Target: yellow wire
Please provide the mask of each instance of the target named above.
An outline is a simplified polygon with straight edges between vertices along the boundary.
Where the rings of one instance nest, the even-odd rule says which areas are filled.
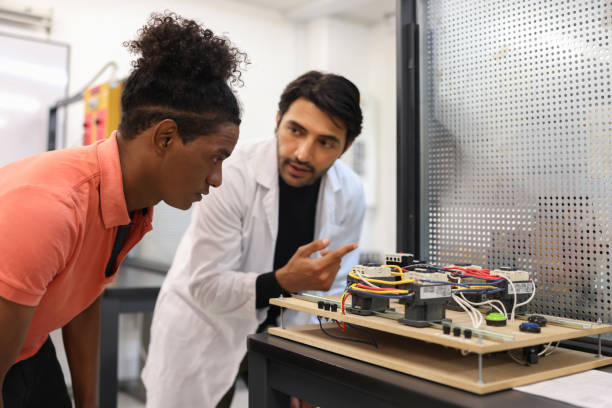
[[[344,314],[344,303],[345,295],[346,297],[349,290],[348,287],[344,292],[342,297],[341,300],[341,313]]]
[[[378,283],[390,285],[396,285],[403,284],[414,283],[414,279],[403,279],[399,281],[388,281],[377,279],[370,278],[366,278],[362,279],[362,278],[352,273],[352,270],[349,274],[349,276],[355,279],[360,280],[364,280],[368,282]]]
[[[391,272],[391,275],[397,276],[399,274],[404,280],[404,272],[402,268],[396,265],[381,265],[384,267],[394,268],[398,270],[400,272],[393,273],[395,272]]]
[[[353,291],[358,291],[370,293],[383,294],[405,294],[410,293],[410,291],[397,289],[398,290],[386,290],[382,291],[378,290],[372,290],[361,288],[354,288]]]

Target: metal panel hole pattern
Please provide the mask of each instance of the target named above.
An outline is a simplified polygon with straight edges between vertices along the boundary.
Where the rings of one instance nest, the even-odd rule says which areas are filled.
[[[427,169],[429,248],[430,261],[437,263],[470,263],[489,267],[510,266],[531,272],[537,285],[537,295],[530,307],[533,312],[611,323],[610,262],[612,192],[612,116],[610,66],[611,60],[612,1],[571,0],[543,1],[528,0],[440,1],[426,1],[424,31],[426,47],[423,73],[426,77],[424,119],[428,127],[422,144],[427,148]]]

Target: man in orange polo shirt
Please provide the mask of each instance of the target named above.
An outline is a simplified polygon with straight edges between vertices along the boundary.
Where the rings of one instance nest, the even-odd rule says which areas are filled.
[[[239,68],[246,56],[231,45],[227,39],[216,36],[193,21],[168,13],[153,16],[139,34],[139,39],[126,44],[133,53],[141,54],[124,86],[122,97],[122,120],[118,130],[107,140],[90,146],[45,153],[14,162],[0,169],[0,363],[1,407],[70,407],[71,403],[48,332],[62,327],[77,407],[96,407],[100,310],[100,296],[106,284],[114,279],[118,266],[127,253],[151,228],[152,206],[162,200],[175,207],[185,209],[221,183],[221,163],[232,151],[237,141],[241,110],[227,80],[239,81]]]

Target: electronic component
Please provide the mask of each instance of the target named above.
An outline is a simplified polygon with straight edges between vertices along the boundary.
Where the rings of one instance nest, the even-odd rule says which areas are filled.
[[[453,335],[457,337],[459,337],[461,334],[461,329],[458,327],[453,327]]]
[[[415,327],[428,327],[430,322],[437,322],[445,319],[445,314],[446,306],[451,297],[451,285],[446,283],[429,283],[422,280],[398,286],[401,288],[408,290],[413,293],[413,297],[400,299],[399,303],[405,305],[404,318],[399,319],[400,323]]]
[[[528,272],[514,269],[506,267],[490,271],[492,275],[508,278],[499,286],[506,289],[503,294],[502,301],[507,309],[510,310],[514,307],[515,301],[515,291],[516,293],[516,303],[518,304],[523,303],[531,297],[535,289],[533,281],[531,280]],[[525,312],[525,305],[519,306],[515,309],[515,314],[521,314]],[[509,279],[511,283],[508,282]]]
[[[379,312],[383,312],[389,308],[389,298],[368,292],[368,291],[383,288],[395,289],[396,287],[392,282],[397,281],[399,277],[393,274],[394,268],[382,266],[368,266],[358,265],[353,267],[347,278],[347,282],[349,286],[356,285],[361,285],[360,290],[353,290],[351,293],[352,299],[351,306],[346,309],[350,313],[362,315],[371,315],[374,311]],[[371,279],[376,282],[370,283]]]
[[[506,326],[507,322],[506,316],[500,313],[493,312],[486,315],[486,324],[489,326],[496,326],[500,327],[502,326]]]
[[[449,335],[451,330],[451,326],[448,324],[443,324],[443,333],[447,335]]]
[[[465,329],[464,332],[464,336],[466,339],[470,339],[472,336],[472,330],[468,329]]]
[[[546,326],[547,322],[547,320],[544,316],[536,315],[532,315],[528,317],[528,321],[536,324],[540,327],[542,327]]]
[[[519,327],[519,330],[524,332],[535,333],[539,333],[541,332],[540,325],[539,327],[536,323],[526,322],[521,324]]]
[[[401,267],[405,267],[413,264],[414,258],[414,254],[402,253],[393,253],[385,255],[385,263],[388,265],[395,265]]]

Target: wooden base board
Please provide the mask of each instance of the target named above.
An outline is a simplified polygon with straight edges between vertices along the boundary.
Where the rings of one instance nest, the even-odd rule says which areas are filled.
[[[475,334],[470,340],[450,335],[444,335],[441,330],[429,327],[425,328],[410,327],[393,320],[377,316],[364,316],[353,314],[343,314],[339,311],[335,312],[318,309],[317,304],[297,298],[290,297],[269,299],[271,304],[331,319],[343,321],[364,327],[454,348],[482,354],[514,349],[551,342],[601,334],[612,331],[612,325],[591,323],[588,329],[571,328],[549,324],[541,329],[541,333],[536,334],[519,331],[519,325],[523,322],[518,319],[504,327],[483,326],[483,329],[512,336],[514,340],[505,341],[484,339],[480,342]],[[467,313],[447,310],[446,317],[451,319],[454,323],[466,326],[472,326]],[[589,323],[587,322],[574,321],[578,323]]]
[[[606,357],[598,358],[596,355],[562,348],[558,348],[550,356],[540,359],[539,363],[531,366],[520,365],[512,360],[505,352],[485,355],[483,359],[483,384],[478,384],[478,360],[475,354],[462,355],[459,350],[425,342],[377,330],[370,330],[379,347],[331,338],[322,332],[317,324],[282,328],[270,328],[268,333],[338,354],[432,381],[478,394],[484,394],[580,372],[595,368],[612,364],[612,358]],[[329,323],[324,325],[327,331],[334,336],[356,338],[368,341],[369,337],[348,327],[344,334],[333,324]]]

